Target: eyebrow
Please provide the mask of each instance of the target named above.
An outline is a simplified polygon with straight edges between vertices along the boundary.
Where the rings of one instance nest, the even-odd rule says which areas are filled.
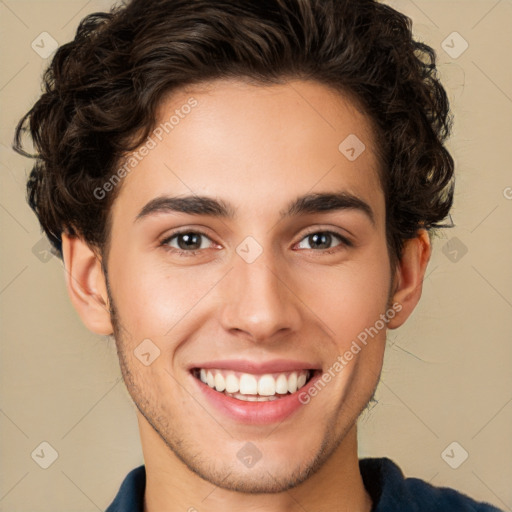
[[[206,215],[218,218],[233,219],[236,215],[236,209],[230,204],[222,200],[206,196],[191,195],[174,197],[164,196],[158,197],[148,202],[141,210],[135,220],[136,222],[151,215],[159,213],[182,213],[192,215]],[[373,225],[375,225],[375,215],[369,204],[360,198],[348,192],[343,191],[338,193],[312,193],[301,196],[290,202],[287,207],[279,212],[280,220],[288,217],[343,210],[355,210],[364,213]]]

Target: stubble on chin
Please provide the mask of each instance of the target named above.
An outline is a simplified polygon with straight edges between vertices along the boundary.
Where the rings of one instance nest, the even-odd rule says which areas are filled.
[[[247,469],[242,467],[234,450],[230,460],[219,460],[219,456],[229,458],[228,454],[217,451],[209,457],[199,450],[196,443],[190,440],[171,423],[172,411],[167,412],[158,406],[155,396],[147,386],[148,382],[135,378],[137,368],[133,368],[135,358],[130,356],[132,351],[126,348],[132,346],[129,331],[125,328],[112,296],[108,280],[106,279],[111,321],[121,371],[125,385],[136,407],[143,418],[175,457],[191,471],[205,481],[222,489],[249,494],[268,494],[284,492],[300,485],[322,468],[343,441],[353,424],[347,425],[341,432],[337,424],[337,417],[333,417],[326,427],[322,442],[307,461],[302,461],[295,469],[286,464],[275,465],[277,469],[273,470],[264,465],[264,454],[259,468]],[[374,398],[375,388],[370,400],[362,406],[358,416]],[[304,432],[297,432],[297,436],[304,435]]]

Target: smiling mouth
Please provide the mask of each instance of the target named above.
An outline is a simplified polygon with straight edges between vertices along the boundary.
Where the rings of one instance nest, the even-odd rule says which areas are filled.
[[[192,375],[212,389],[222,394],[242,401],[261,402],[274,401],[292,395],[304,387],[319,370],[298,370],[294,371],[263,374],[259,375],[220,369],[211,369],[193,368]]]

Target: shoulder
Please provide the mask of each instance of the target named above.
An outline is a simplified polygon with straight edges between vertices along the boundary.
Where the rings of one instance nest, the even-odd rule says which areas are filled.
[[[387,458],[366,458],[359,461],[364,484],[374,503],[374,512],[475,512],[500,512],[498,508],[483,502],[478,502],[466,495],[453,489],[445,487],[436,487],[418,478],[405,478],[399,467],[391,460]]]
[[[145,466],[142,465],[129,472],[124,479],[118,492],[114,500],[106,510],[106,512],[142,512],[146,479]]]
[[[477,502],[468,496],[450,488],[442,487],[435,487],[417,478],[407,478],[403,481],[409,493],[417,499],[423,497],[428,499],[428,506],[424,510],[450,510],[464,512],[497,512],[500,510],[488,503],[482,502]]]

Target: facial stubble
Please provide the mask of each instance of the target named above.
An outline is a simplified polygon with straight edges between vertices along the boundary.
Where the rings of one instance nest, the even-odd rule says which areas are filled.
[[[106,268],[103,267],[109,304],[110,315],[120,367],[125,385],[137,409],[168,448],[189,471],[211,484],[227,490],[250,494],[267,494],[284,492],[303,483],[320,469],[334,453],[354,424],[350,422],[340,431],[336,424],[337,416],[333,415],[325,428],[323,439],[315,453],[298,467],[290,469],[286,463],[280,466],[286,474],[271,474],[267,469],[259,472],[256,477],[254,470],[249,475],[233,456],[231,462],[227,461],[219,468],[217,455],[215,460],[210,460],[179,433],[172,422],[172,418],[179,415],[163,414],[156,407],[156,401],[151,399],[151,392],[141,386],[135,377],[136,363],[133,351],[134,344],[129,332],[125,327],[115,303]],[[355,415],[355,422],[362,412],[373,402],[378,380],[370,397]],[[241,447],[248,439],[240,439]],[[169,378],[174,378],[168,371]],[[300,435],[308,435],[301,431]],[[180,385],[175,379],[176,385]]]

